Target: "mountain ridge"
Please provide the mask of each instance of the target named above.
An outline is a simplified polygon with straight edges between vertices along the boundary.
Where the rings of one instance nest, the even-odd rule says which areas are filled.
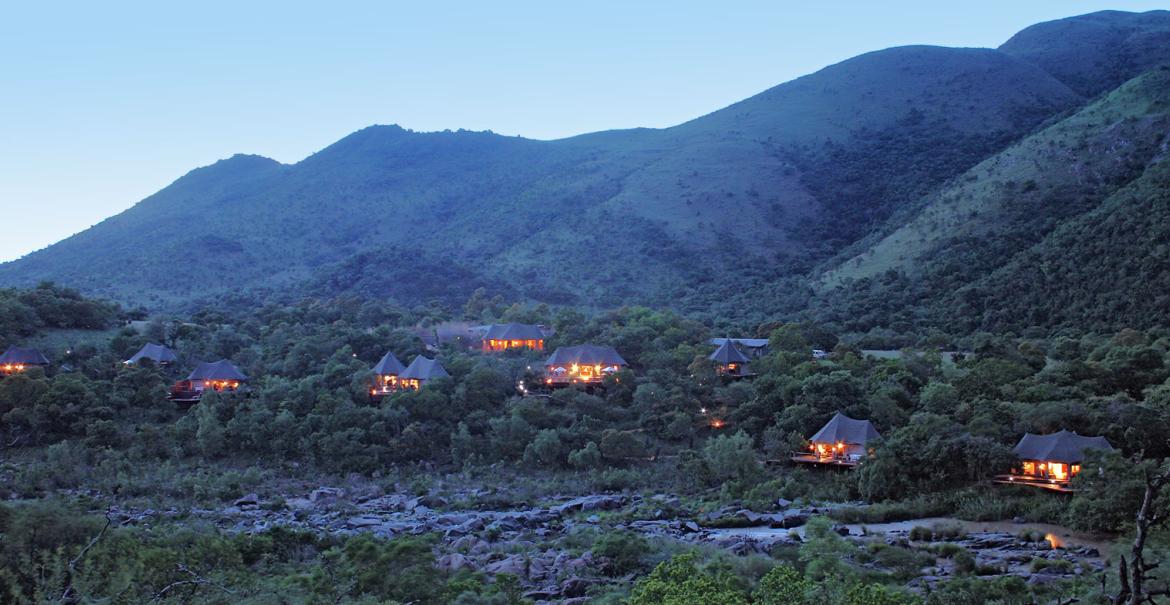
[[[375,125],[356,131],[293,165],[243,154],[194,170],[132,208],[64,241],[0,267],[0,284],[25,285],[48,279],[127,302],[154,308],[203,304],[224,297],[290,297],[350,293],[423,304],[431,297],[457,304],[476,289],[539,302],[606,308],[634,302],[701,312],[726,299],[739,319],[796,313],[816,295],[803,281],[899,229],[952,181],[1017,143],[1081,110],[1094,93],[1078,79],[1118,52],[1106,47],[1089,66],[1055,75],[1042,66],[1070,53],[1049,24],[1038,24],[1015,35],[998,50],[918,46],[896,47],[856,56],[676,126],[605,131],[548,141],[469,131],[414,132],[395,125]],[[1070,19],[1124,24],[1107,39],[1136,45],[1126,56],[1139,57],[1109,73],[1117,78],[1156,58],[1147,46],[1169,28],[1160,12],[1150,17],[1094,14]],[[745,293],[776,290],[768,284],[793,292],[760,300]]]

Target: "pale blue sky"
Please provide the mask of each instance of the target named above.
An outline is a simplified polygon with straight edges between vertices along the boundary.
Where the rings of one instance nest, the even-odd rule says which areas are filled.
[[[646,2],[595,0],[584,2],[235,2],[201,1],[181,9],[156,0],[149,2],[25,2],[0,9],[0,262],[50,244],[125,209],[193,168],[242,151],[293,163],[364,125],[396,123],[419,131],[464,128],[550,139],[604,129],[677,124],[861,52],[899,45],[996,46],[1028,24],[1102,9],[1147,10],[1164,7],[1166,1],[992,0],[959,3],[918,0],[827,2]]]

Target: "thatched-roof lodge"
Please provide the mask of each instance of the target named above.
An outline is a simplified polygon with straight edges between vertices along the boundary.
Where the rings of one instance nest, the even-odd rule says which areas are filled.
[[[997,482],[1035,486],[1062,492],[1073,491],[1069,487],[1071,479],[1081,472],[1081,465],[1089,451],[1113,451],[1113,448],[1105,437],[1094,437],[1082,436],[1074,432],[1063,430],[1056,433],[1041,435],[1026,433],[1013,450],[1020,462],[1011,474],[995,478]]]
[[[166,366],[174,364],[177,360],[176,354],[169,348],[163,345],[151,343],[146,343],[133,356],[124,362],[127,365],[136,365],[144,359],[152,360],[156,365]]]
[[[216,362],[199,364],[186,379],[176,382],[171,391],[170,398],[175,401],[182,402],[194,402],[199,400],[205,391],[212,390],[219,392],[235,392],[245,386],[249,379],[238,367],[228,360],[221,360]]]
[[[733,339],[726,338],[708,358],[714,363],[715,371],[717,375],[733,378],[741,378],[754,375],[749,369],[750,358],[740,350]]]
[[[612,347],[585,344],[559,348],[545,361],[545,381],[547,386],[556,387],[578,384],[595,385],[601,383],[605,376],[614,374],[629,365]]]
[[[881,436],[869,420],[853,419],[838,411],[830,421],[809,439],[810,443],[808,452],[795,452],[791,458],[796,463],[827,464],[854,467],[869,453],[867,444]]]
[[[371,387],[371,398],[381,398],[397,389],[399,378],[405,368],[392,351],[386,353],[373,368],[373,383]]]
[[[50,365],[49,361],[38,349],[10,346],[0,357],[0,375],[6,376],[22,372],[33,366],[46,367]]]
[[[541,326],[530,324],[508,323],[506,324],[493,324],[483,327],[482,350],[486,352],[496,352],[509,350],[526,349],[544,351],[545,331]]]
[[[450,376],[439,361],[421,356],[416,356],[409,366],[402,371],[398,378],[398,384],[400,388],[417,390],[425,386],[429,381],[440,378],[445,378]]]

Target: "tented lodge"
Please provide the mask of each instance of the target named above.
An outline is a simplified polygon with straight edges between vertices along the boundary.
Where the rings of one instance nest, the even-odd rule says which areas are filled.
[[[524,349],[543,351],[546,336],[543,328],[539,325],[512,323],[506,324],[493,324],[483,328],[482,345],[483,352],[495,352]]]
[[[46,367],[51,363],[39,350],[32,348],[25,348],[10,346],[0,357],[0,376],[7,376],[22,372],[33,366]]]
[[[385,354],[373,368],[373,383],[371,387],[371,397],[377,399],[385,396],[395,391],[398,387],[399,378],[405,369],[404,365],[397,358],[391,350]]]
[[[575,384],[594,385],[600,384],[606,376],[614,374],[629,365],[612,347],[585,344],[576,346],[560,347],[545,361],[545,384],[550,387],[561,387]]]
[[[148,359],[161,366],[168,366],[177,362],[177,356],[171,349],[163,345],[151,343],[146,343],[133,356],[123,363],[127,365],[137,365],[144,359]]]
[[[450,376],[442,365],[436,360],[417,355],[409,366],[404,369],[398,376],[398,388],[417,390],[425,386],[429,381],[440,378],[445,378]]]
[[[869,420],[853,419],[838,411],[829,422],[811,437],[808,451],[794,453],[790,459],[798,463],[825,464],[852,467],[857,466],[869,452],[867,444],[881,436]]]
[[[714,363],[716,375],[732,378],[741,378],[754,375],[749,369],[750,358],[740,350],[733,339],[726,338],[708,358]]]
[[[1095,450],[1102,451],[1113,451],[1113,448],[1105,437],[1087,437],[1065,430],[1056,433],[1041,435],[1026,433],[1012,451],[1019,459],[1019,464],[1011,474],[997,477],[995,482],[1026,485],[1064,492],[1074,491],[1069,487],[1071,479],[1079,473],[1087,452]]]
[[[228,360],[221,360],[213,363],[201,363],[192,372],[187,379],[176,382],[171,390],[170,399],[177,402],[197,402],[206,390],[212,390],[219,392],[232,392],[237,391],[244,387],[249,379],[238,367]]]
[[[766,355],[769,351],[769,339],[745,338],[724,338],[713,338],[709,340],[709,344],[718,347],[729,341],[742,352],[753,358],[757,358]]]

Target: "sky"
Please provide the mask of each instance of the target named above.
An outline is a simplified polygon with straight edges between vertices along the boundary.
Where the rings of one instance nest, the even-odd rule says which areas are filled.
[[[864,52],[906,44],[995,47],[1029,24],[1104,9],[1143,11],[1165,7],[1162,1],[988,0],[961,3],[918,0],[705,2],[671,1],[508,2],[281,1],[111,2],[12,2],[0,12],[0,262],[11,260],[67,237],[124,210],[192,169],[238,153],[255,153],[293,164],[353,131],[372,124],[394,124],[420,131],[466,128],[543,139],[617,128],[670,126],[710,112],[791,79]]]

